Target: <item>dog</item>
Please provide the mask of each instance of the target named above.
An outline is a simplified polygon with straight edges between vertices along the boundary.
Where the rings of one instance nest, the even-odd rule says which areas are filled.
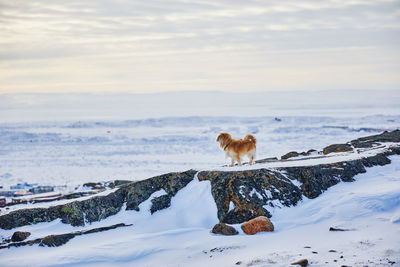
[[[229,166],[234,166],[235,161],[240,165],[242,165],[242,157],[246,155],[249,159],[249,163],[250,165],[254,164],[254,161],[256,153],[256,144],[257,140],[252,134],[248,134],[242,139],[233,139],[229,133],[223,132],[218,135],[216,141],[219,142],[220,146],[224,151],[226,157],[231,157],[231,165]]]

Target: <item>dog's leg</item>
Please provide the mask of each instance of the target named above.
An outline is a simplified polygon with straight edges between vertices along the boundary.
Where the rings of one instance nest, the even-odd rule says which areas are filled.
[[[231,165],[229,166],[233,167],[234,165],[234,157],[231,157]]]
[[[237,156],[236,159],[238,163],[239,167],[240,166],[242,165],[240,156]]]
[[[253,165],[254,164],[255,154],[255,150],[253,151],[252,152],[248,154],[249,160],[249,165]]]

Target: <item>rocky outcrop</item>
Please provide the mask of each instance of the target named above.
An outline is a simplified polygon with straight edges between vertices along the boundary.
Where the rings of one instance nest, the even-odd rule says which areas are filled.
[[[169,200],[165,200],[163,206],[158,206],[152,207],[153,212],[164,207],[169,205],[171,197],[188,184],[194,177],[196,171],[190,170],[182,173],[171,173],[147,179],[142,181],[123,184],[115,188],[115,191],[107,195],[96,196],[83,200],[74,201],[67,204],[53,206],[48,208],[42,208],[20,209],[1,216],[0,217],[0,228],[5,229],[10,229],[26,225],[52,221],[56,219],[61,219],[63,223],[70,224],[74,226],[81,226],[95,221],[99,221],[120,211],[123,204],[126,203],[128,209],[139,210],[139,204],[146,200],[155,192],[164,189],[169,197]]]
[[[212,193],[216,203],[218,211],[218,217],[221,222],[232,224],[241,223],[249,220],[258,216],[262,216],[271,217],[270,210],[277,206],[289,206],[296,205],[303,196],[310,198],[316,198],[330,187],[340,182],[350,182],[354,180],[355,175],[366,172],[366,167],[379,166],[389,164],[391,160],[386,157],[395,154],[400,154],[400,147],[396,146],[375,155],[354,160],[325,164],[320,164],[311,166],[285,167],[270,169],[260,169],[244,171],[227,172],[217,171],[204,171],[199,173],[198,177],[200,181],[207,180],[211,181]],[[354,148],[373,149],[381,143],[388,142],[400,142],[400,130],[390,132],[385,132],[382,134],[358,139],[351,142]],[[364,145],[369,143],[369,147]]]
[[[212,171],[204,171],[197,174],[200,181],[207,180],[211,181],[212,190],[211,192],[216,203],[218,211],[218,217],[221,222],[232,224],[240,223],[258,216],[263,216],[272,217],[268,209],[275,206],[276,200],[286,206],[295,205],[302,197],[302,192],[286,175],[280,172],[267,169],[232,172]],[[234,208],[230,209],[233,204]]]
[[[260,232],[270,232],[274,231],[274,226],[270,220],[270,219],[264,216],[260,216],[242,224],[241,228],[245,234],[249,235],[253,235]]]
[[[213,228],[211,232],[215,234],[228,235],[228,236],[233,235],[237,235],[238,233],[238,231],[233,227],[224,223],[217,223]]]
[[[100,232],[106,231],[117,228],[130,226],[132,225],[127,225],[123,223],[119,223],[121,224],[117,224],[105,227],[96,228],[89,230],[78,231],[70,233],[55,235],[49,235],[42,238],[37,238],[37,239],[20,242],[17,242],[12,239],[12,243],[5,245],[0,245],[0,249],[30,245],[39,244],[39,246],[56,247],[66,244],[70,240],[76,236],[83,235]]]
[[[0,216],[0,228],[8,229],[41,222],[48,222],[57,219],[74,226],[81,226],[85,224],[101,220],[120,211],[124,203],[126,203],[126,209],[139,211],[139,205],[149,198],[154,193],[161,190],[166,191],[163,195],[156,197],[151,200],[150,212],[153,213],[171,206],[171,199],[183,188],[194,179],[196,172],[199,181],[211,181],[211,192],[217,207],[217,215],[220,222],[231,224],[243,223],[259,216],[271,217],[271,212],[275,207],[296,205],[303,197],[316,198],[330,187],[340,182],[351,182],[357,174],[366,172],[366,167],[389,164],[390,160],[387,156],[400,153],[400,146],[393,146],[371,156],[357,157],[358,159],[332,163],[315,165],[272,168],[263,168],[240,171],[212,171],[202,171],[198,173],[194,170],[178,173],[170,173],[135,182],[126,183],[126,181],[118,182],[109,185],[114,191],[106,195],[103,193],[64,204],[57,205],[46,208],[36,208],[15,210]],[[352,153],[356,154],[368,150],[383,148],[381,142],[400,143],[400,130],[385,132],[381,134],[357,139],[343,145],[352,147]],[[281,162],[287,163],[288,160],[279,160],[275,158],[257,160],[256,163]],[[340,145],[335,145],[332,149],[337,152]],[[332,157],[331,153],[329,156],[317,156],[314,158]],[[303,159],[289,161],[302,161]]]

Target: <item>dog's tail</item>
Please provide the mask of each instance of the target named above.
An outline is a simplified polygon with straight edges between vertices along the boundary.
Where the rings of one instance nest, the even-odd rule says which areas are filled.
[[[255,144],[256,144],[257,140],[256,139],[253,135],[249,134],[247,134],[244,138],[245,140],[249,140]]]

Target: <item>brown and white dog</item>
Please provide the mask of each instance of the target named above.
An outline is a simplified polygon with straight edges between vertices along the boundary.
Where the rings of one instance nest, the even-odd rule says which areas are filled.
[[[242,157],[246,155],[249,159],[249,163],[250,165],[254,164],[254,160],[256,152],[256,139],[252,134],[248,134],[242,139],[233,139],[229,133],[222,132],[218,136],[216,141],[220,143],[220,147],[224,150],[226,157],[231,157],[231,166],[233,166],[236,160],[240,166],[242,163]]]

